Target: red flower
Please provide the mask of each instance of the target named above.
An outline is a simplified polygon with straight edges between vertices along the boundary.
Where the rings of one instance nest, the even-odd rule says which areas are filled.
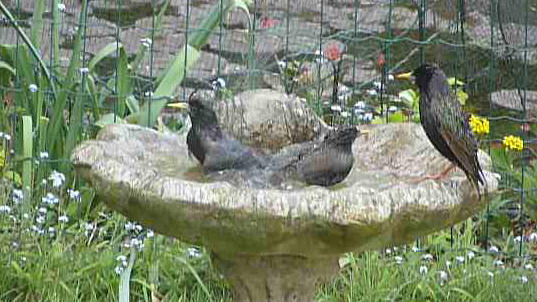
[[[378,55],[377,62],[378,68],[381,69],[382,69],[385,63],[385,56],[381,51]]]
[[[279,23],[279,21],[275,19],[273,19],[266,17],[262,17],[260,23],[261,30],[262,29],[266,29],[274,27],[278,25]]]
[[[324,50],[324,54],[327,59],[331,61],[335,61],[340,60],[342,55],[342,51],[340,47],[341,46],[336,43],[332,43],[332,44],[327,45]]]

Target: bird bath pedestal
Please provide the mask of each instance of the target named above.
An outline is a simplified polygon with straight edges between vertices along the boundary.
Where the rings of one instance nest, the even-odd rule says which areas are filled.
[[[338,272],[338,257],[344,252],[369,250],[411,241],[417,237],[442,229],[467,218],[482,209],[491,193],[497,190],[498,180],[490,171],[490,158],[481,152],[480,159],[488,184],[487,191],[481,200],[459,169],[442,181],[418,181],[420,177],[441,171],[447,162],[430,144],[419,124],[389,124],[368,127],[369,132],[358,137],[353,146],[355,161],[353,169],[345,181],[333,188],[311,187],[287,190],[240,188],[224,182],[203,182],[194,176],[198,164],[188,156],[184,137],[131,125],[110,125],[103,129],[95,140],[85,142],[76,149],[72,157],[77,172],[94,185],[96,193],[114,209],[162,234],[173,236],[183,241],[206,246],[212,253],[212,261],[233,286],[236,300],[240,302],[285,301],[313,301],[316,282],[328,280]]]

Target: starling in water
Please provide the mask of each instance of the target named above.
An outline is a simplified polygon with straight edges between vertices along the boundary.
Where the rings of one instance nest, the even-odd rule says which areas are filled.
[[[230,169],[242,169],[261,165],[261,161],[259,157],[255,155],[253,149],[245,146],[235,139],[222,132],[217,119],[215,112],[195,96],[191,96],[188,103],[189,107],[189,113],[192,124],[192,126],[187,136],[187,143],[189,152],[193,154],[202,165],[205,172],[220,171]]]
[[[412,72],[398,75],[397,78],[402,79],[409,79],[413,78],[420,91],[420,98],[419,103],[421,123],[427,136],[437,150],[445,157],[452,162],[451,166],[438,175],[427,177],[437,179],[445,176],[455,165],[462,169],[471,182],[476,188],[479,194],[479,183],[484,184],[484,179],[483,172],[477,157],[478,145],[470,127],[467,115],[463,113],[462,108],[457,98],[451,91],[444,73],[441,69],[435,66],[423,65]]]

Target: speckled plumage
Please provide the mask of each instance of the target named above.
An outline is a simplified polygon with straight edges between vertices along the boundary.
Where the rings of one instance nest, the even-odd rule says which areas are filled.
[[[444,72],[436,66],[422,65],[412,73],[415,78],[415,82],[420,91],[420,100],[419,102],[421,123],[429,139],[438,151],[457,166],[463,170],[474,186],[478,189],[478,183],[484,184],[484,179],[482,169],[479,163],[477,155],[478,149],[478,144],[470,127],[468,117],[463,111],[461,106],[455,95],[451,92]]]

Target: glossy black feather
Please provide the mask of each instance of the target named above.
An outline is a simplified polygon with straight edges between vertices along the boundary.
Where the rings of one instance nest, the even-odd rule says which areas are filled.
[[[463,170],[474,186],[478,187],[478,183],[484,184],[483,172],[478,160],[477,154],[478,150],[478,144],[470,127],[468,117],[462,110],[462,108],[457,98],[451,91],[444,73],[440,68],[428,65],[422,65],[413,72],[416,84],[420,90],[420,100],[419,102],[421,123],[427,136],[437,150],[444,156]]]

